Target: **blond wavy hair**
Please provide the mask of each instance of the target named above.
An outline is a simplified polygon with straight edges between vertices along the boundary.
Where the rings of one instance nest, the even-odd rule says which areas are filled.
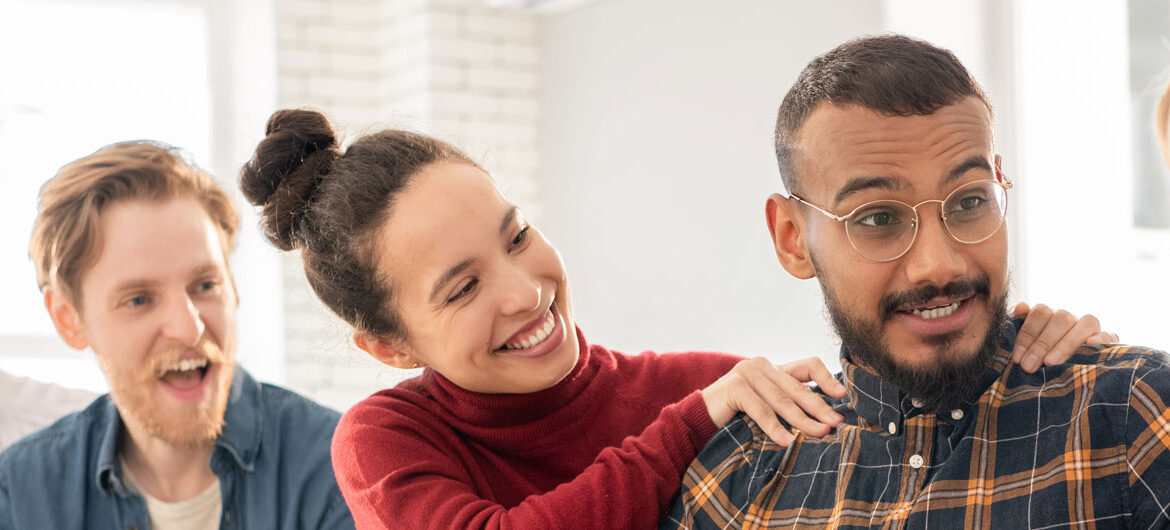
[[[66,165],[42,186],[38,196],[38,209],[31,236],[29,254],[35,266],[38,286],[43,290],[50,286],[61,292],[78,308],[80,303],[80,279],[85,270],[96,262],[101,252],[101,213],[111,205],[124,200],[143,200],[158,202],[179,198],[192,198],[200,204],[220,231],[225,254],[234,246],[239,226],[239,214],[227,193],[207,174],[190,163],[172,146],[150,141],[130,141],[111,145]]]

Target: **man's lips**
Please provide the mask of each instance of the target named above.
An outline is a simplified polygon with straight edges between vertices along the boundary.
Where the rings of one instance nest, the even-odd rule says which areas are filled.
[[[905,291],[889,293],[883,296],[879,303],[880,314],[883,320],[890,320],[899,314],[917,310],[921,311],[943,307],[957,302],[962,303],[972,298],[980,297],[986,299],[990,298],[990,281],[986,276],[982,276],[952,281],[941,287],[931,284],[919,286]]]
[[[905,311],[896,311],[891,320],[896,323],[906,327],[911,333],[921,336],[934,336],[945,335],[962,332],[965,328],[971,324],[974,314],[973,308],[980,298],[975,296],[971,296],[960,300],[955,300],[941,306],[928,305],[915,307]]]
[[[969,295],[946,297],[938,297],[922,303],[905,304],[897,308],[896,311],[911,313],[938,309],[964,302],[974,296],[974,294],[967,294]]]

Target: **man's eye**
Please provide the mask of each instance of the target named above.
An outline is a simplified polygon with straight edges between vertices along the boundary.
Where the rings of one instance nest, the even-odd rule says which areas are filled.
[[[200,283],[198,287],[200,291],[208,291],[213,289],[217,286],[217,282],[209,280],[208,281],[204,281]]]
[[[478,280],[474,279],[471,279],[464,284],[457,292],[447,299],[447,304],[453,303],[472,293],[477,285]]]
[[[865,214],[858,218],[854,223],[868,227],[879,227],[899,224],[902,222],[900,218],[892,212],[886,211],[878,211],[871,213]]]
[[[138,307],[142,306],[146,304],[148,300],[145,295],[140,295],[127,299],[123,304],[130,307]]]
[[[960,210],[972,210],[977,209],[983,205],[986,201],[982,197],[976,196],[968,196],[962,198],[959,202]]]

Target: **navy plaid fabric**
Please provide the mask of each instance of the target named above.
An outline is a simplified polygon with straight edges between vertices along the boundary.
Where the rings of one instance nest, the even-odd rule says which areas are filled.
[[[1016,327],[1006,326],[1002,346],[985,376],[985,390],[973,401],[956,410],[927,414],[918,401],[877,377],[845,361],[842,377],[849,395],[830,402],[847,420],[825,438],[810,438],[799,433],[790,449],[776,446],[743,414],[722,428],[687,470],[680,493],[660,528],[1170,528],[1170,361],[1164,352],[1128,346],[1083,346],[1066,364],[1043,368],[1034,374],[1026,374],[1009,360]]]

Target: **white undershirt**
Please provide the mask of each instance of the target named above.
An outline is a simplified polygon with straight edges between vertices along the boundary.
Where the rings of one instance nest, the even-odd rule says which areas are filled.
[[[144,492],[134,479],[123,459],[122,466],[125,482],[128,488],[142,496],[145,502],[151,521],[151,527],[156,530],[215,530],[219,528],[222,508],[220,485],[218,478],[207,489],[190,499],[177,502],[164,502]]]

